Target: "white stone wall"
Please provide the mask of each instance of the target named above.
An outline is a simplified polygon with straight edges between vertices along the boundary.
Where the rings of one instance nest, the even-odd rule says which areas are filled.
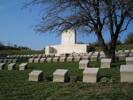
[[[76,45],[71,45],[67,46],[59,45],[49,46],[55,48],[57,52],[56,51],[57,54],[70,53],[75,53],[73,52],[78,53],[86,53],[87,51],[87,45],[83,44],[85,45],[81,44],[74,44]],[[46,49],[46,54],[53,53],[49,51],[53,51],[51,50],[47,51]]]

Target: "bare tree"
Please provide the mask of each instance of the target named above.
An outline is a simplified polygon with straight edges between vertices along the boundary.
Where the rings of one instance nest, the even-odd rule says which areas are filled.
[[[44,14],[42,17],[42,19],[39,25],[37,25],[36,30],[39,32],[44,33],[47,31],[62,31],[71,28],[80,29],[88,33],[95,33],[98,39],[98,42],[100,46],[101,46],[107,57],[111,57],[113,61],[115,59],[115,55],[116,45],[118,37],[123,31],[127,30],[128,25],[132,22],[133,18],[133,1],[131,0],[30,0],[32,1],[28,4],[35,4],[42,5],[39,7],[44,7]],[[109,31],[107,34],[109,33],[111,38],[110,42],[110,46],[107,45],[104,40],[103,35],[105,29]]]

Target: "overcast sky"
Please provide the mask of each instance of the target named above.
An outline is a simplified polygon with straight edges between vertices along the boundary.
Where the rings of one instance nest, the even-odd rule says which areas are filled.
[[[55,34],[48,34],[50,33],[44,34],[39,34],[34,31],[34,27],[38,22],[39,24],[41,16],[40,9],[36,7],[32,8],[22,9],[25,1],[27,0],[0,0],[0,42],[1,42],[5,44],[11,43],[12,44],[16,44],[22,46],[27,46],[33,49],[38,49],[36,50],[42,49],[46,46],[48,45],[55,44],[60,44],[60,37],[59,37]],[[80,35],[80,33],[78,33],[77,36],[77,41],[80,42],[91,43],[96,41],[96,36],[94,35]],[[119,37],[122,42],[125,38],[127,34],[124,34],[133,31],[132,25],[131,23],[128,29],[128,30]],[[105,35],[106,41],[110,40],[108,35]]]

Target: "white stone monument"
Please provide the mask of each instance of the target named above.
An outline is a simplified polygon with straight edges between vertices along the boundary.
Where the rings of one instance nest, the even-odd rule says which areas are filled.
[[[76,53],[87,53],[87,51],[88,45],[86,44],[76,44],[76,31],[74,29],[71,29],[63,31],[63,33],[61,35],[61,45],[55,45],[47,46],[45,50],[45,53],[48,55],[52,53],[60,55],[60,54],[64,54],[69,53],[69,54]]]

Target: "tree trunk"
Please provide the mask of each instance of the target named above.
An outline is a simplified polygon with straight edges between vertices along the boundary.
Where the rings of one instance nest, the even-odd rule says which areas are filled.
[[[107,45],[105,43],[103,37],[101,33],[97,33],[98,40],[99,44],[103,50],[107,58],[108,58],[112,57],[110,56],[110,52]]]
[[[115,43],[112,43],[112,45],[110,49],[110,53],[112,61],[113,62],[117,61],[116,60],[116,56],[115,51],[116,51],[116,47]]]
[[[116,50],[117,38],[118,36],[115,35],[112,37],[110,49],[110,53],[112,61],[112,62],[116,62],[116,56],[115,52]]]

